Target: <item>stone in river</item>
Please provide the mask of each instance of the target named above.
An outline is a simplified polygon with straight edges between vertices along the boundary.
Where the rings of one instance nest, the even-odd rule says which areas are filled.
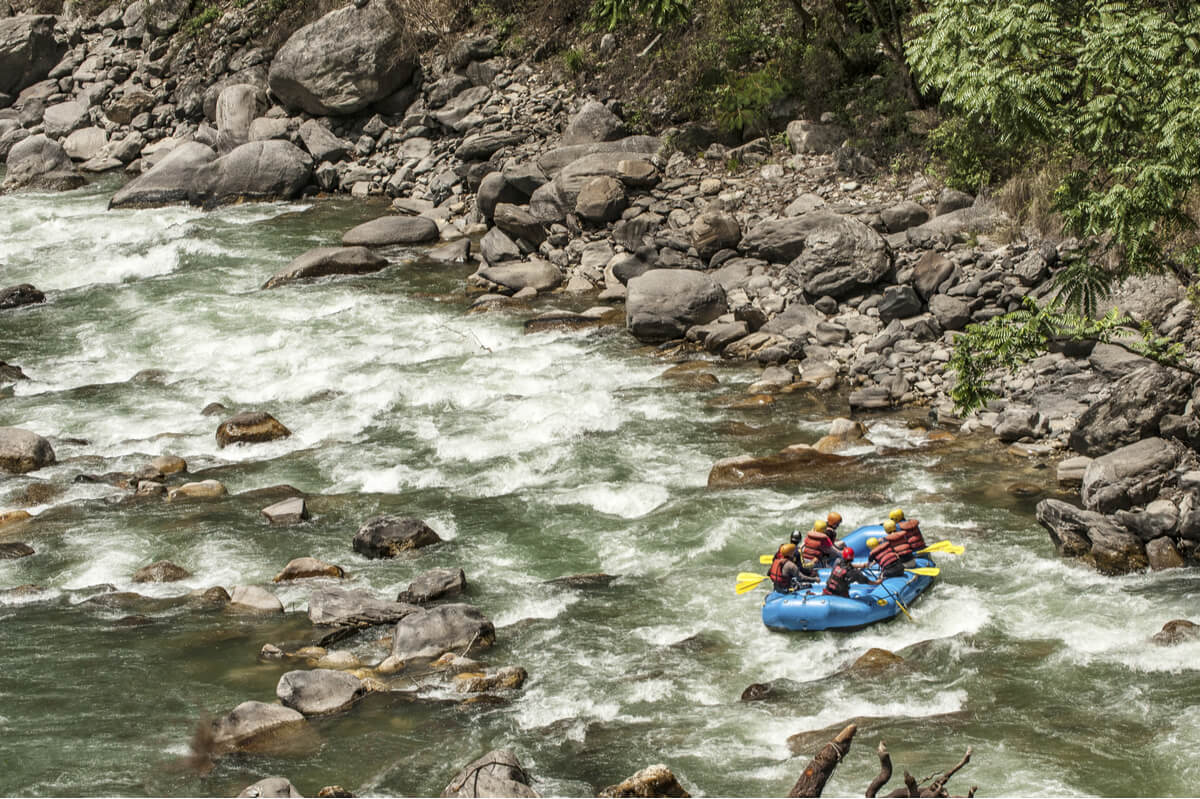
[[[354,550],[370,558],[394,558],[402,552],[441,542],[440,536],[421,520],[413,518],[403,518],[385,515],[370,519],[358,531],[353,542]]]
[[[1200,625],[1185,619],[1176,619],[1167,622],[1160,631],[1153,636],[1152,642],[1159,645],[1172,645],[1200,638]]]
[[[276,695],[285,706],[299,711],[306,716],[335,713],[348,707],[364,694],[362,682],[355,676],[346,672],[328,669],[287,671],[278,681]]]
[[[12,427],[0,427],[0,472],[7,472],[13,474],[24,474],[55,463],[55,454],[48,440],[30,431]]]
[[[290,436],[291,432],[269,413],[252,411],[240,413],[221,423],[216,432],[218,446],[222,448],[231,444],[243,444],[267,442]]]
[[[260,512],[273,524],[295,524],[308,519],[309,515],[304,498],[300,497],[292,497],[276,503],[265,508]]]
[[[167,500],[171,502],[183,499],[208,498],[214,498],[223,496],[227,493],[223,484],[215,480],[206,480],[204,481],[186,483],[170,490],[167,495]]]
[[[26,557],[35,554],[35,550],[27,544],[20,542],[6,542],[0,544],[0,560],[11,560]]]
[[[344,570],[338,566],[326,563],[317,559],[309,557],[302,557],[291,560],[280,573],[273,578],[273,582],[279,582],[300,579],[322,577],[341,578],[345,576]]]
[[[239,799],[290,799],[303,796],[288,779],[281,777],[269,777],[248,786],[238,794]]]
[[[138,569],[133,576],[132,581],[136,583],[161,583],[179,581],[191,576],[189,571],[169,561],[163,560]]]
[[[664,764],[655,764],[642,769],[619,784],[608,786],[596,794],[600,797],[690,797],[689,793],[680,784],[674,774]]]
[[[254,751],[266,736],[277,737],[297,732],[300,725],[304,725],[304,715],[293,709],[257,701],[247,701],[239,705],[227,715],[212,723],[213,746],[218,753],[247,749]]]
[[[421,604],[446,597],[460,595],[465,591],[467,583],[464,571],[460,568],[440,568],[427,571],[419,575],[408,585],[407,589],[398,595],[397,601],[415,604]]]
[[[263,284],[262,288],[268,289],[294,282],[314,280],[322,277],[346,274],[350,275],[365,274],[380,271],[388,265],[388,260],[363,246],[352,247],[318,247],[303,253],[273,275]]]
[[[166,455],[156,457],[152,460],[150,465],[160,473],[164,475],[168,475],[186,472],[187,467],[185,459],[176,456]]]
[[[44,293],[37,289],[31,284],[27,283],[0,289],[0,310],[15,308],[26,305],[43,303],[46,299]]]
[[[238,612],[259,613],[283,613],[284,609],[281,601],[273,594],[260,586],[236,586],[233,591],[229,605],[230,609]]]
[[[530,786],[528,773],[514,754],[506,750],[494,750],[484,755],[458,772],[442,792],[442,797],[482,797],[493,796],[516,797],[539,797],[538,793]]]
[[[374,247],[427,242],[437,240],[440,235],[436,222],[428,217],[391,215],[366,222],[351,229],[343,235],[343,245],[348,246],[361,246]]]
[[[415,660],[432,660],[449,651],[465,653],[491,647],[495,640],[495,627],[476,607],[461,603],[436,606],[428,609],[422,608],[406,616],[398,622],[393,639],[391,655],[407,662]]]

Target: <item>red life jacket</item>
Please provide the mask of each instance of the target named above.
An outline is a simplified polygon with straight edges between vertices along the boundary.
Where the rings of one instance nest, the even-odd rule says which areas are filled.
[[[839,562],[831,571],[822,594],[829,595],[834,595],[848,597],[849,593],[848,568],[844,563]]]
[[[927,546],[919,527],[919,520],[907,520],[898,524],[898,528],[906,534],[908,543],[911,549],[914,554]]]
[[[784,564],[789,560],[777,551],[768,572],[768,576],[772,582],[776,590],[780,592],[788,592],[791,588],[791,579],[784,576],[782,571]]]
[[[814,530],[810,530],[805,537],[802,549],[802,556],[805,561],[818,561],[834,549],[831,538],[825,533]]]
[[[878,544],[870,551],[868,561],[878,563],[882,570],[885,572],[900,565],[900,559],[887,541],[885,540]]]
[[[908,535],[904,531],[898,530],[897,531],[887,535],[886,540],[895,553],[902,561],[911,559],[913,556],[913,551],[908,542]]]

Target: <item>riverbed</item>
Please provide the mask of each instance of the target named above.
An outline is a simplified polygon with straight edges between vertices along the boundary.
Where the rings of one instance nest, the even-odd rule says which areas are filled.
[[[847,720],[860,719],[859,737],[825,793],[859,794],[876,771],[875,743],[885,739],[897,766],[923,778],[975,753],[951,787],[980,786],[980,795],[1193,795],[1200,772],[1200,728],[1190,711],[1200,684],[1200,642],[1161,649],[1148,641],[1164,622],[1194,613],[1200,578],[1189,570],[1111,578],[1060,560],[1032,515],[1038,491],[1055,494],[1054,470],[981,437],[928,448],[922,411],[868,417],[860,467],[791,485],[711,491],[705,481],[715,460],[817,440],[846,408],[844,396],[795,392],[758,408],[728,408],[759,375],[753,366],[712,362],[715,389],[682,388],[661,375],[673,362],[636,344],[619,326],[526,334],[522,323],[537,310],[586,307],[592,300],[538,299],[531,310],[468,314],[464,287],[471,265],[435,265],[419,251],[394,251],[380,274],[262,290],[263,282],[294,257],[385,211],[383,206],[345,200],[243,205],[208,213],[186,207],[106,212],[115,183],[101,182],[75,192],[0,196],[0,284],[32,283],[48,295],[46,304],[0,312],[0,357],[29,375],[0,400],[0,425],[27,428],[53,440],[59,463],[26,476],[0,478],[0,511],[24,507],[37,517],[0,535],[35,547],[35,556],[0,563],[0,588],[40,587],[0,599],[0,793],[18,795],[232,795],[263,776],[282,774],[306,794],[335,783],[359,794],[437,796],[460,767],[493,748],[512,748],[544,794],[588,796],[652,763],[666,763],[693,795],[784,796],[812,753]],[[284,665],[258,661],[263,643],[312,640],[304,582],[273,586],[289,612],[281,619],[259,620],[172,603],[88,601],[101,584],[163,600],[215,585],[267,584],[289,559],[306,555],[345,567],[349,583],[390,599],[427,568],[461,565],[469,581],[468,599],[497,624],[497,646],[481,655],[491,665],[523,665],[530,679],[508,702],[460,705],[451,691],[370,697],[343,715],[314,721],[315,737],[295,753],[225,757],[203,772],[184,762],[195,726],[250,698],[270,702]],[[788,635],[768,632],[758,619],[762,590],[737,597],[733,581],[798,528],[836,508],[849,528],[880,521],[894,505],[921,519],[926,538],[964,544],[962,557],[941,557],[942,577],[906,618],[851,634]],[[138,469],[162,453],[185,457],[191,474],[223,481],[232,496],[214,502],[131,501],[127,491],[75,477]],[[380,512],[422,518],[448,541],[398,560],[367,560],[350,549],[357,527]],[[221,418],[200,413],[215,401],[232,410],[268,410],[294,432],[273,443],[218,449],[214,433]],[[287,484],[305,492],[313,518],[300,526],[271,528],[260,514],[271,487]],[[132,584],[133,571],[164,558],[193,572],[182,583]],[[876,675],[843,671],[872,646],[897,652],[905,663]],[[606,587],[571,588],[546,581],[586,572],[616,575]],[[368,663],[382,659],[380,630],[345,644]],[[745,687],[770,681],[775,689],[765,701],[742,702]],[[815,744],[795,755],[787,738],[804,731]]]

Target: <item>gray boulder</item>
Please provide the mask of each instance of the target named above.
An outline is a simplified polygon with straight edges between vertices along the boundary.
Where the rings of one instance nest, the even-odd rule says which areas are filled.
[[[516,144],[527,138],[525,134],[501,130],[470,135],[466,137],[455,151],[454,156],[465,162],[486,160],[503,148]]]
[[[276,688],[276,695],[284,706],[295,709],[306,716],[330,714],[346,709],[365,693],[361,680],[348,672],[328,669],[293,670],[281,676]]]
[[[526,262],[508,262],[483,266],[475,273],[479,278],[515,292],[528,288],[541,292],[548,291],[558,286],[563,281],[562,273],[557,266],[541,258],[533,258]]]
[[[213,149],[197,142],[185,142],[174,149],[151,169],[124,186],[114,194],[108,208],[150,207],[187,202],[192,185],[199,170],[216,160],[216,154]]]
[[[264,737],[284,735],[295,731],[304,724],[304,716],[296,710],[278,705],[255,701],[247,701],[239,705],[227,715],[214,721],[212,725],[212,743],[218,753],[251,748]]]
[[[356,246],[354,247],[322,247],[313,249],[299,256],[265,282],[263,288],[268,289],[295,282],[313,280],[331,275],[362,274],[376,272],[386,267],[389,263],[387,259],[375,253],[367,247]]]
[[[343,236],[343,244],[347,246],[358,246],[377,247],[421,243],[437,240],[439,233],[436,222],[428,217],[395,215],[388,215],[359,225],[346,232]]]
[[[407,43],[406,23],[388,3],[370,2],[360,6],[355,4],[333,11],[294,33],[277,52],[269,70],[268,83],[271,91],[287,107],[316,115],[351,114],[391,95],[410,81],[416,66],[415,56]]]
[[[41,133],[28,137],[14,144],[10,150],[6,162],[8,172],[2,187],[6,191],[25,189],[55,191],[66,191],[84,186],[85,180],[61,145]]]
[[[596,224],[603,224],[617,220],[628,205],[628,200],[624,186],[618,178],[607,176],[591,178],[580,190],[576,200],[575,211],[581,219]]]
[[[546,238],[545,226],[523,207],[502,201],[494,206],[493,219],[495,226],[511,237],[518,240],[522,239],[533,245],[540,245]]]
[[[906,319],[921,313],[922,307],[921,299],[911,286],[905,285],[898,285],[885,288],[882,298],[878,305],[879,317],[882,322],[886,323],[896,319]]]
[[[520,259],[521,253],[518,245],[498,227],[493,227],[483,236],[479,243],[479,253],[487,264],[497,264],[507,261],[515,261]]]
[[[603,177],[620,179],[622,160],[640,160],[643,154],[618,151],[590,154],[569,163],[555,177],[553,182],[567,207],[573,209],[583,188],[595,178]]]
[[[922,206],[912,201],[906,200],[894,206],[887,208],[880,212],[881,219],[889,233],[903,232],[909,228],[923,224],[929,220],[930,216],[928,211]]]
[[[945,215],[963,209],[970,208],[976,199],[971,195],[962,191],[948,188],[944,188],[939,194],[935,208],[935,217]]]
[[[1105,513],[1147,503],[1156,497],[1167,475],[1179,463],[1180,455],[1176,445],[1160,438],[1148,438],[1094,459],[1085,472],[1081,488],[1081,498],[1088,509]]]
[[[246,200],[270,201],[294,199],[311,182],[313,174],[312,160],[308,154],[289,142],[280,140],[248,142],[197,169],[188,197],[190,203],[208,208]]]
[[[72,132],[87,125],[89,121],[87,105],[76,100],[72,100],[47,107],[43,117],[44,132],[53,139],[60,139]]]
[[[879,234],[855,218],[819,210],[794,218],[766,221],[752,228],[743,238],[742,247],[750,254],[774,262],[790,261],[785,275],[812,297],[830,296],[838,299],[875,284],[892,268],[891,249]]]
[[[917,248],[932,249],[940,245],[947,246],[966,239],[972,235],[983,235],[992,234],[1012,225],[1012,219],[1002,212],[989,206],[984,205],[965,208],[938,216],[928,222],[908,229],[905,234],[909,244]]]
[[[1014,442],[1022,438],[1035,436],[1042,418],[1036,408],[1024,405],[1014,404],[1006,408],[1000,415],[993,429],[994,434],[1003,442]]]
[[[108,143],[107,134],[102,127],[87,127],[72,131],[62,143],[64,150],[73,161],[87,161],[99,155],[105,148]]]
[[[936,294],[929,299],[929,311],[943,329],[955,331],[964,329],[971,319],[969,305],[961,299],[943,294]]]
[[[459,771],[442,792],[441,797],[536,797],[540,796],[530,785],[529,775],[512,752],[507,750],[495,750],[486,754]]]
[[[1144,510],[1136,511],[1118,510],[1113,514],[1115,519],[1146,542],[1175,533],[1180,517],[1179,509],[1171,500],[1159,499],[1148,504]]]
[[[1046,528],[1057,551],[1063,557],[1080,558],[1103,573],[1120,574],[1143,569],[1149,565],[1141,539],[1127,531],[1110,518],[1093,511],[1082,510],[1060,500],[1046,499],[1038,503],[1036,514],[1039,522]]]
[[[547,177],[553,177],[566,166],[586,156],[601,154],[620,154],[616,160],[630,159],[637,160],[656,153],[662,148],[662,141],[656,137],[640,135],[627,137],[612,141],[562,146],[543,153],[537,159],[537,166]]]
[[[0,427],[0,471],[12,474],[25,474],[55,463],[55,454],[48,440],[30,431],[12,427]]]
[[[913,286],[923,299],[927,300],[936,293],[941,285],[950,277],[954,270],[954,264],[938,252],[927,252],[913,265]]]
[[[215,112],[215,119],[218,132],[217,147],[218,153],[225,154],[250,140],[250,126],[259,113],[258,100],[260,92],[259,87],[249,84],[231,84],[222,89],[218,97]]]
[[[149,0],[143,16],[148,31],[157,36],[166,36],[175,32],[192,11],[193,0]]]
[[[391,655],[405,662],[432,660],[449,651],[466,654],[490,647],[495,641],[495,626],[474,606],[461,603],[455,603],[419,609],[401,619],[395,628]]]
[[[1097,456],[1148,437],[1160,435],[1160,422],[1168,415],[1181,413],[1189,400],[1193,387],[1191,376],[1184,373],[1154,364],[1149,364],[1130,373],[1118,380],[1108,398],[1089,407],[1081,416],[1069,439],[1071,449],[1084,455]]]
[[[417,609],[415,605],[379,599],[363,589],[348,589],[330,586],[322,588],[312,593],[309,600],[308,615],[311,623],[320,626],[341,626],[364,627],[397,622]]]
[[[288,779],[281,777],[269,777],[245,787],[238,795],[239,799],[290,799],[303,796]]]
[[[846,131],[836,125],[819,123],[805,120],[794,120],[787,125],[786,134],[792,153],[828,154],[835,152],[847,137]]]
[[[724,211],[704,211],[693,220],[690,231],[692,244],[701,258],[707,262],[718,250],[735,248],[741,240],[741,230],[736,218]]]
[[[1123,377],[1145,366],[1152,365],[1152,361],[1119,345],[1105,342],[1101,342],[1094,345],[1088,356],[1089,365],[1103,376],[1113,380]]]
[[[651,269],[629,281],[626,303],[626,326],[638,341],[655,343],[682,337],[690,326],[708,324],[727,311],[726,297],[723,288],[710,276],[689,270]]]
[[[562,136],[562,145],[575,145],[609,141],[619,138],[624,134],[624,122],[600,102],[592,100],[585,103],[582,107],[570,120]]]
[[[476,206],[483,218],[488,221],[492,220],[495,210],[499,204],[512,204],[524,202],[526,195],[520,190],[509,182],[507,178],[500,172],[491,172],[482,179],[476,195]]]
[[[338,137],[316,120],[310,119],[301,124],[299,131],[299,135],[305,147],[317,163],[324,161],[336,162],[345,158],[354,148],[353,144]]]
[[[369,558],[392,558],[404,552],[442,542],[441,537],[421,520],[384,515],[370,519],[360,528],[353,540],[353,549]]]
[[[0,93],[14,97],[27,87],[44,79],[65,54],[66,46],[54,37],[55,17],[48,15],[19,15],[0,20]]]
[[[464,571],[460,568],[439,568],[424,572],[417,576],[397,598],[399,602],[422,604],[443,598],[460,595],[465,591],[467,582]]]
[[[230,596],[229,609],[237,612],[257,614],[267,614],[284,613],[284,608],[281,600],[271,592],[259,586],[235,586]]]

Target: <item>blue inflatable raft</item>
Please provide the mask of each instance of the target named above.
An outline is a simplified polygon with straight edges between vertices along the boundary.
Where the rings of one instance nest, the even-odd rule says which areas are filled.
[[[765,598],[762,610],[762,621],[770,629],[789,631],[851,630],[893,618],[901,612],[896,600],[907,607],[933,583],[934,578],[908,573],[901,577],[888,578],[880,585],[852,584],[849,598],[821,594],[830,569],[820,569],[819,574],[823,581],[807,589],[785,594],[773,591]],[[838,542],[840,547],[854,548],[856,564],[865,563],[869,550],[865,544],[869,538],[883,536],[882,526],[874,525],[857,529]],[[935,565],[928,556],[920,556],[916,558],[917,566],[926,567]],[[878,576],[873,568],[867,576]]]

